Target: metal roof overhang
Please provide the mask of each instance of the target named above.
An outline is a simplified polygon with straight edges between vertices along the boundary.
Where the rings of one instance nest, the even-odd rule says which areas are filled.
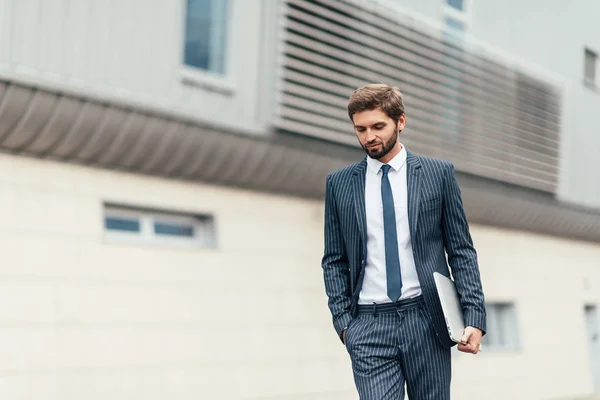
[[[278,131],[260,136],[220,129],[216,126],[191,120],[167,111],[109,101],[91,96],[3,80],[0,84],[0,149],[5,152],[174,179],[204,182],[313,199],[323,198],[325,177],[328,173],[360,159],[364,155],[360,148],[328,142],[290,132]],[[600,238],[600,212],[561,203],[548,193],[469,175],[457,173],[463,194],[466,211],[471,222],[597,242]]]

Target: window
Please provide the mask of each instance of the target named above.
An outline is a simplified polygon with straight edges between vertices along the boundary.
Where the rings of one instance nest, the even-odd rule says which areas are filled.
[[[461,31],[461,32],[465,30],[465,27],[463,22],[451,17],[446,17],[445,24],[446,22],[446,26],[456,31]]]
[[[464,34],[468,31],[470,24],[470,0],[445,0],[442,5],[443,33],[444,38],[448,39],[455,44],[460,43],[464,40]]]
[[[226,68],[226,57],[227,27],[228,23],[227,18],[228,0],[186,0],[185,42],[184,55],[184,62],[187,66],[211,72],[220,75],[224,75]]]
[[[446,0],[448,5],[458,10],[463,10],[463,0]]]
[[[154,233],[158,235],[162,235],[180,237],[194,237],[194,224],[190,223],[159,222],[154,221]]]
[[[161,244],[168,244],[210,248],[216,246],[216,236],[213,215],[196,215],[174,212],[151,210],[126,206],[110,205],[106,204],[104,208],[104,222],[105,234],[108,239],[129,242],[143,242]]]
[[[113,215],[105,216],[105,228],[110,231],[121,232],[129,232],[136,233],[140,232],[140,222],[137,218],[133,218],[124,216]]]
[[[584,77],[586,83],[589,83],[595,85],[595,82],[598,54],[591,50],[586,48],[585,51]]]
[[[518,349],[519,344],[516,313],[514,304],[510,303],[486,303],[487,321],[487,329],[486,334],[483,338],[482,343],[486,348],[495,349],[514,350]]]

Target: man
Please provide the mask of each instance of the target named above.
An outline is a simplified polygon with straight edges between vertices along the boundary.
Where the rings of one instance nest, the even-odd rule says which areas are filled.
[[[478,353],[486,319],[484,300],[477,259],[462,204],[461,194],[451,162],[422,157],[407,151],[398,138],[406,123],[402,97],[398,88],[380,84],[372,84],[357,89],[348,100],[348,112],[358,139],[368,156],[360,162],[330,174],[326,179],[325,245],[322,263],[326,291],[335,329],[348,350],[352,364],[355,383],[361,399],[403,399],[405,383],[410,400],[442,400],[450,398],[451,365],[451,347],[455,344],[449,337],[433,278],[434,270],[449,277],[449,263],[463,309],[466,327],[458,350],[474,354]]]

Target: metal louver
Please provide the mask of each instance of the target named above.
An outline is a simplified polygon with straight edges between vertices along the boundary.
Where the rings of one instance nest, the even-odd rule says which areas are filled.
[[[286,0],[283,9],[281,70],[276,128],[349,145],[358,145],[346,112],[347,99],[355,88],[366,83],[381,82],[396,85],[403,91],[408,120],[407,127],[401,139],[409,149],[420,154],[452,160],[457,169],[467,173],[554,193],[558,178],[558,156],[562,89],[551,83],[510,66],[504,65],[480,52],[475,52],[441,32],[432,32],[403,25],[402,19],[390,14],[383,15],[337,0]]]

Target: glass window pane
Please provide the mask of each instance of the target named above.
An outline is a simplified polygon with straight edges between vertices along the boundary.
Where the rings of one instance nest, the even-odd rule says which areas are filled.
[[[498,328],[497,323],[496,308],[494,304],[486,304],[487,324],[487,330],[486,334],[483,338],[482,342],[486,345],[493,346],[497,346],[497,334]]]
[[[465,29],[464,24],[460,21],[450,17],[447,17],[446,20],[446,26],[455,30],[460,31],[464,31]]]
[[[194,67],[222,74],[225,70],[225,47],[227,24],[227,0],[187,0],[187,5],[185,39],[184,60],[185,64]]]
[[[164,235],[184,237],[194,237],[194,226],[189,224],[183,224],[160,222],[156,222],[154,225],[154,230],[156,234],[160,235]]]
[[[519,347],[518,326],[517,328],[516,310],[514,304],[508,303],[494,303],[490,304],[486,304],[487,320],[487,330],[486,334],[483,338],[482,343],[493,348],[504,349],[516,349]]]
[[[506,334],[508,347],[512,349],[517,349],[520,345],[520,340],[518,330],[516,310],[515,306],[512,303],[507,306],[507,332]]]
[[[595,80],[596,64],[597,60],[597,55],[593,52],[587,49],[585,51],[585,79],[589,81],[594,82]]]
[[[455,8],[459,10],[463,10],[463,0],[447,0],[447,4],[454,8]]]
[[[129,232],[140,232],[140,223],[139,219],[131,218],[109,217],[105,217],[105,227],[107,230],[111,230]]]
[[[510,336],[511,326],[510,310],[509,306],[505,305],[498,305],[497,309],[498,313],[498,318],[499,322],[498,327],[498,338],[499,336],[498,344],[502,347],[509,347],[511,338]]]

